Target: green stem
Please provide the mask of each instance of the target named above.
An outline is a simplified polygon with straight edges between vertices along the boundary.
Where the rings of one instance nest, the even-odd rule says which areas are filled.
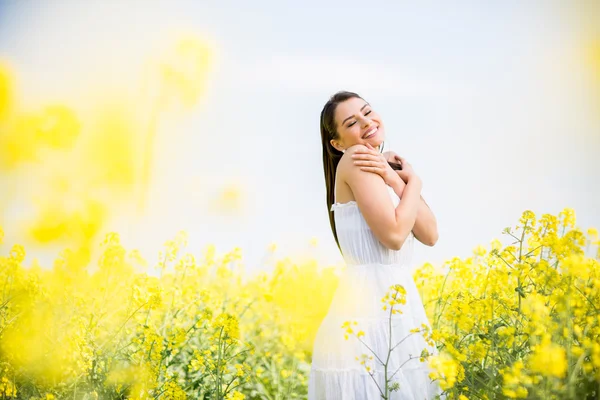
[[[221,370],[220,366],[221,360],[221,341],[222,333],[225,327],[221,327],[219,335],[218,344],[218,352],[217,373],[217,399],[220,400],[221,398]]]

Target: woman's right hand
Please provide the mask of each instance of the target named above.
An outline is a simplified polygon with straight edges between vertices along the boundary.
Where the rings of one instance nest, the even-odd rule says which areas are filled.
[[[385,156],[377,151],[369,144],[366,145],[367,150],[357,149],[352,156],[355,165],[359,166],[361,170],[368,172],[375,173],[381,176],[387,185],[391,186],[398,180],[398,176],[395,174],[395,170],[391,168]]]
[[[401,163],[402,169],[400,170],[396,170],[396,172],[400,178],[405,182],[403,183],[407,183],[411,180],[420,179],[416,174],[413,169],[411,164],[407,162],[405,158],[397,156],[396,155],[396,159]]]

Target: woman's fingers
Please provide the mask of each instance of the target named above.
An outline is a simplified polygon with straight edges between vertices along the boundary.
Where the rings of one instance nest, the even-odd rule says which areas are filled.
[[[387,161],[378,156],[375,156],[367,154],[360,155],[353,155],[354,160],[354,164],[358,166],[372,167],[376,167],[384,171]]]
[[[381,168],[377,167],[360,167],[361,170],[368,172],[376,173],[380,175],[384,173],[384,172]]]
[[[403,157],[399,157],[399,155],[397,158],[399,162],[402,166],[403,169],[408,169],[412,167],[410,163]]]
[[[380,157],[369,154],[355,154],[351,157],[355,160],[367,160],[378,161],[382,159]]]
[[[382,163],[378,161],[370,161],[363,160],[359,161],[355,161],[354,164],[358,166],[371,166],[375,167],[376,166],[381,167],[382,165]]]
[[[370,148],[365,149],[359,148],[357,149],[356,149],[354,153],[357,154],[373,154],[371,155],[379,156],[381,153],[378,152],[372,148],[368,149]]]

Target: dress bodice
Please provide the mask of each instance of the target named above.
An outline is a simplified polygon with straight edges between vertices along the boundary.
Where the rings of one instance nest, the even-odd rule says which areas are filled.
[[[399,266],[409,266],[413,255],[414,237],[412,231],[408,236],[400,250],[392,250],[385,247],[376,237],[368,225],[355,201],[351,201],[346,203],[336,203],[332,205],[339,244],[345,261],[347,265],[382,264],[399,264]],[[399,203],[400,199],[389,185],[387,187],[395,208]]]

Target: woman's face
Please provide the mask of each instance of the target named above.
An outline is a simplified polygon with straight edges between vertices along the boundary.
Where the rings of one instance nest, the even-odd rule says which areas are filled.
[[[385,132],[383,123],[380,117],[371,107],[366,101],[360,98],[351,98],[338,104],[335,111],[335,121],[338,134],[338,138],[331,141],[332,146],[338,150],[342,151],[353,145],[360,144],[366,145],[368,143],[376,149],[385,139]]]

